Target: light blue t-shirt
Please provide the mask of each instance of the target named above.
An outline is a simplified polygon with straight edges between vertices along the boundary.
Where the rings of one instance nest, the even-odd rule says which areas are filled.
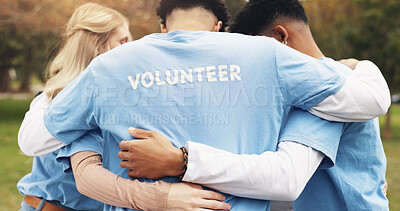
[[[327,64],[298,52],[270,38],[226,33],[176,31],[167,34],[153,34],[136,41],[125,44],[97,57],[84,72],[58,94],[45,113],[45,124],[51,134],[66,144],[71,144],[84,135],[86,131],[99,128],[102,132],[104,142],[100,144],[103,149],[102,155],[104,167],[124,178],[128,178],[128,170],[120,167],[117,155],[120,141],[132,139],[127,130],[130,126],[151,130],[157,130],[171,140],[176,147],[184,146],[187,139],[239,154],[260,154],[265,151],[276,151],[280,129],[292,106],[308,110],[339,90],[344,84],[344,76],[338,68],[332,68]],[[269,201],[249,199],[227,195],[227,202],[232,205],[232,210],[269,210]],[[177,182],[177,178],[163,178],[164,181]],[[111,206],[106,206],[105,210],[122,210]],[[80,149],[85,150],[85,144],[81,144]],[[155,181],[140,178],[141,181]]]
[[[102,210],[104,205],[97,201],[83,195],[78,192],[72,172],[68,173],[62,171],[68,167],[56,161],[56,157],[59,156],[59,152],[64,150],[57,150],[46,155],[34,157],[32,172],[23,177],[18,183],[17,187],[21,194],[26,195],[30,195],[45,199],[50,202],[59,203],[67,209],[67,208],[75,210]],[[82,138],[86,140],[91,140],[92,143],[103,139],[96,133],[89,132]],[[91,151],[100,152],[92,147]]]
[[[304,211],[323,210],[331,211],[360,210],[376,210],[378,211],[389,210],[388,200],[384,195],[382,191],[385,181],[386,163],[386,159],[380,136],[378,119],[360,123],[346,123],[337,153],[336,163],[335,166],[329,169],[319,169],[310,180],[301,195],[294,203],[294,210]],[[309,127],[301,124],[296,127],[305,129]]]
[[[355,210],[389,210],[388,201],[381,191],[384,185],[386,168],[386,159],[381,141],[379,127],[378,119],[360,123],[348,123],[344,124],[344,130],[340,140],[340,144],[335,153],[337,157],[333,168],[317,170],[298,199],[294,203],[294,209],[297,211],[327,210],[332,211]],[[289,137],[293,134],[297,136],[309,136],[310,125],[316,129],[318,127],[334,127],[334,123],[327,124],[322,121],[315,121],[311,122],[310,114],[306,113],[303,114],[305,120],[296,124],[291,123],[285,125],[285,136]],[[330,65],[339,67],[344,65],[326,58],[320,60]],[[339,68],[348,76],[352,70]],[[296,122],[299,118],[290,118],[291,122]]]

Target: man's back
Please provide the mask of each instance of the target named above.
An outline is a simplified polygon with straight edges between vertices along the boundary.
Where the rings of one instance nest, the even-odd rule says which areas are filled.
[[[299,53],[269,38],[244,36],[236,34],[200,32],[176,31],[166,34],[154,34],[137,41],[122,46],[100,56],[92,62],[84,73],[60,93],[50,106],[50,113],[46,114],[46,126],[53,135],[68,144],[74,141],[87,131],[100,128],[104,136],[104,143],[99,144],[103,149],[103,163],[106,168],[123,177],[128,178],[128,170],[120,168],[117,156],[119,150],[118,143],[124,139],[132,139],[127,130],[129,126],[159,131],[170,139],[175,146],[183,146],[188,139],[239,154],[259,154],[265,151],[275,151],[280,129],[291,107],[309,109],[340,89],[344,81],[335,71],[317,60]],[[232,206],[232,210],[267,210],[270,202],[229,196],[227,200]],[[176,182],[176,178],[164,178],[165,181]],[[57,119],[58,115],[69,118]]]

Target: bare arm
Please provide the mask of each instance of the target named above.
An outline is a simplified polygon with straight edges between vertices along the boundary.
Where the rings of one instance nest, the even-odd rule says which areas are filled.
[[[145,210],[160,210],[184,208],[194,210],[200,210],[200,208],[221,209],[230,209],[228,204],[221,202],[224,198],[223,195],[210,191],[202,190],[201,186],[187,183],[176,183],[172,184],[163,182],[147,183],[136,180],[131,180],[122,178],[115,174],[103,168],[100,155],[96,153],[88,151],[85,151],[74,154],[71,158],[71,163],[77,186],[79,192],[98,201],[115,206],[134,209]]]

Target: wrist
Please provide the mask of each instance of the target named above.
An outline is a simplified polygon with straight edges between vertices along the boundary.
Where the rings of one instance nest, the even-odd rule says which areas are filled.
[[[170,165],[171,163],[169,174],[167,175],[172,176],[173,176],[177,177],[181,175],[184,164],[184,157],[181,150],[179,148],[175,148],[173,152],[171,154]]]
[[[183,164],[182,168],[181,173],[179,176],[179,179],[182,180],[186,173],[188,165],[188,152],[186,148],[187,147],[181,147],[180,150],[182,151],[183,157]]]

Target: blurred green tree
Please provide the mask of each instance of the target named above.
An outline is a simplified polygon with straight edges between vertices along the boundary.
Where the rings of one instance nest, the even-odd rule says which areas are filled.
[[[134,36],[137,39],[147,34],[159,31],[158,20],[155,9],[159,0],[70,0],[66,1],[50,0],[0,0],[0,87],[0,92],[6,92],[10,91],[10,80],[8,72],[11,67],[17,70],[18,79],[20,83],[18,91],[29,91],[30,88],[31,76],[35,74],[44,81],[43,72],[49,60],[58,48],[62,40],[62,33],[66,24],[74,9],[87,2],[95,2],[116,9],[126,16],[130,21],[130,26]]]
[[[246,0],[226,0],[226,2],[230,16],[231,18],[235,17],[238,11],[243,7],[246,2]]]
[[[303,0],[303,4],[310,19],[310,26],[316,39],[322,50],[328,56],[337,59],[352,57],[359,59],[367,59],[373,61],[382,71],[388,83],[392,93],[398,92],[400,88],[400,0],[353,0],[349,1],[333,0]],[[383,137],[388,140],[392,138],[390,119],[390,109],[388,110],[385,127],[383,131]]]
[[[5,92],[10,91],[10,80],[8,72],[10,68],[16,68],[20,84],[19,91],[29,91],[30,87],[31,78],[34,74],[44,81],[43,72],[49,60],[56,51],[61,43],[63,30],[69,18],[72,14],[75,8],[87,2],[95,2],[113,8],[120,12],[128,18],[130,22],[131,31],[135,40],[148,34],[160,31],[159,26],[159,21],[155,11],[158,4],[159,0],[70,0],[66,1],[50,0],[0,0],[0,40],[1,44],[0,49],[0,92]],[[245,2],[245,0],[226,0],[231,14],[235,14]]]
[[[59,31],[59,25],[61,18],[64,14],[57,11],[53,12],[50,8],[57,3],[55,0],[48,0],[44,1],[36,0],[22,0],[16,1],[0,0],[0,24],[1,38],[3,45],[0,50],[1,66],[1,79],[7,86],[1,86],[0,92],[10,91],[9,82],[8,71],[11,67],[16,69],[20,83],[19,91],[28,91],[30,88],[31,75],[36,72],[41,73],[44,69],[48,47],[51,42]]]
[[[346,35],[348,42],[353,44],[354,50],[354,56],[358,58],[369,59],[375,62],[380,67],[393,93],[399,91],[400,85],[400,11],[400,1],[396,0],[357,0],[356,4],[358,11],[355,15],[355,19],[359,24],[351,30],[350,29]],[[389,109],[383,134],[384,138],[388,139],[392,138],[390,123],[390,116],[391,110]]]

